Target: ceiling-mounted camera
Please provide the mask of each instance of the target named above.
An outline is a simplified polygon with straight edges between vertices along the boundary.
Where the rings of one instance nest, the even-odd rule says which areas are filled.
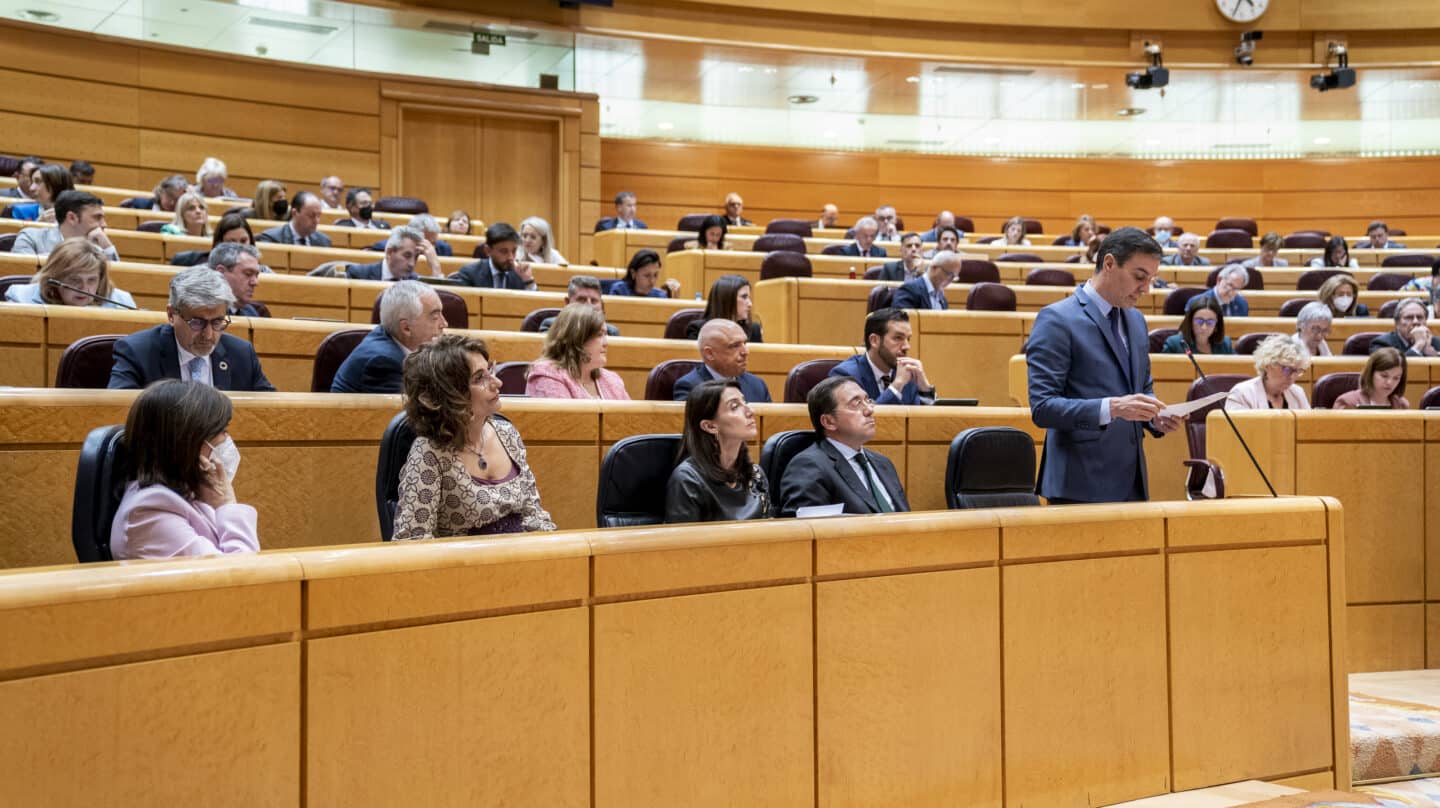
[[[1249,67],[1253,65],[1256,43],[1263,38],[1263,31],[1250,31],[1241,33],[1241,42],[1234,50],[1234,57],[1236,62],[1243,67]]]
[[[1354,86],[1356,79],[1356,74],[1354,70],[1348,67],[1348,51],[1344,44],[1333,42],[1328,45],[1327,56],[1327,66],[1329,56],[1337,56],[1337,65],[1327,73],[1314,75],[1310,79],[1310,86],[1320,92],[1336,89],[1346,89]]]
[[[1169,70],[1163,66],[1160,43],[1146,42],[1144,46],[1145,53],[1150,57],[1151,63],[1143,72],[1128,73],[1125,78],[1126,85],[1134,89],[1143,90],[1155,88],[1163,88],[1168,85],[1169,77]]]

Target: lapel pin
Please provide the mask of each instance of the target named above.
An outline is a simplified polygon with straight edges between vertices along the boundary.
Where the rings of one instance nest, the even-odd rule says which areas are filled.
[[[222,360],[218,364],[218,369],[222,371],[228,371],[229,367],[227,362]]]

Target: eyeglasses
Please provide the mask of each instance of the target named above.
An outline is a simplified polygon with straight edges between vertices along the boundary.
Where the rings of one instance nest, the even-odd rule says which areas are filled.
[[[222,332],[226,330],[233,320],[228,316],[214,319],[194,318],[189,318],[184,320],[193,333],[198,333],[204,331],[207,326],[217,332]]]
[[[472,375],[471,380],[471,385],[487,385],[498,378],[488,369]]]
[[[1208,318],[1194,318],[1192,324],[1205,327],[1210,327],[1216,325],[1217,321],[1216,319]]]
[[[1304,372],[1304,369],[1290,366],[1279,366],[1278,369],[1287,379],[1298,376]]]

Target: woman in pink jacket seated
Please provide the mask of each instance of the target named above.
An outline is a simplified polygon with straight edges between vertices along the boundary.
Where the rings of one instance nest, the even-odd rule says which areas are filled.
[[[114,559],[163,558],[259,551],[256,509],[237,502],[231,485],[241,458],[227,431],[232,415],[231,400],[205,383],[165,379],[146,388],[133,403],[125,428],[124,442],[129,458],[129,482],[111,527],[110,547]]]
[[[596,308],[584,303],[566,305],[546,333],[540,359],[531,364],[527,376],[526,395],[532,397],[584,399],[630,400],[623,381],[616,373],[604,369],[608,340],[604,315]]]

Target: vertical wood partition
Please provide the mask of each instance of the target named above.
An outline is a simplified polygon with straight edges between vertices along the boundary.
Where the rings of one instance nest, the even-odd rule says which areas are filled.
[[[550,805],[604,808],[753,805],[1089,806],[1242,780],[1304,778],[1311,786],[1349,785],[1349,754],[1344,688],[1342,516],[1334,499],[1294,498],[1280,501],[1034,508],[581,532],[284,552],[198,561],[135,563],[0,574],[0,722],[0,803],[79,807],[101,792],[118,802],[236,806]]]

